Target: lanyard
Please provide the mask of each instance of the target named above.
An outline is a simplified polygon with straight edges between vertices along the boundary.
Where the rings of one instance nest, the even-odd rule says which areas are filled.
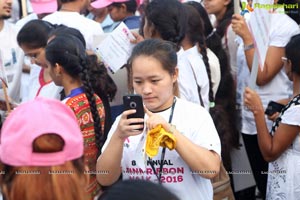
[[[161,183],[161,179],[162,171],[164,163],[165,153],[166,152],[166,148],[165,147],[162,149],[161,158],[161,162],[159,163],[160,165],[158,174],[157,171],[155,169],[153,161],[150,157],[149,159],[149,163],[151,167],[159,182],[160,185]],[[168,123],[171,123],[172,121],[174,110],[174,109],[176,102],[176,97],[174,97],[173,102],[171,109],[170,116],[169,114],[169,119]]]

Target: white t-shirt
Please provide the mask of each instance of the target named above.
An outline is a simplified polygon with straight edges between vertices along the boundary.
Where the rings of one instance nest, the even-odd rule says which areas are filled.
[[[194,104],[185,100],[177,98],[171,123],[175,125],[178,131],[194,143],[209,150],[213,150],[220,155],[221,150],[221,146],[218,134],[210,115],[204,108],[199,105]],[[187,200],[213,199],[213,189],[210,179],[206,179],[200,176],[199,173],[193,173],[189,167],[175,150],[170,151],[166,149],[165,157],[164,161],[162,179],[162,185],[166,187],[175,194],[182,200]],[[124,143],[123,154],[121,165],[123,173],[123,179],[142,179],[157,182],[157,178],[154,173],[150,165],[145,158],[144,147],[146,136],[146,130],[141,134],[136,136],[132,136],[126,139]],[[107,139],[103,147],[102,152],[106,148],[120,120],[120,115],[114,123],[110,131]],[[155,162],[154,169],[160,168],[159,163],[161,159],[161,147],[158,154],[152,160]],[[166,120],[168,121],[170,116],[171,108],[158,113],[160,115]],[[145,114],[145,121],[147,117]]]
[[[188,59],[185,55],[183,50],[181,48],[181,50],[177,52],[178,63],[177,64],[179,72],[178,77],[178,82],[180,97],[181,98],[194,103],[201,105],[200,102],[199,96],[198,94],[197,83],[194,77],[191,65]]]
[[[2,30],[0,32],[0,39],[1,43],[0,48],[0,52],[2,56],[4,69],[6,77],[7,77],[8,91],[8,96],[13,99],[16,103],[20,102],[20,90],[21,82],[22,66],[23,62],[24,54],[22,50],[18,45],[16,38],[17,34],[17,30],[14,24],[12,24],[6,21],[4,21],[4,25]],[[2,85],[0,84],[1,85],[0,96],[4,97],[4,94],[2,89]]]
[[[76,12],[71,12],[57,11],[44,17],[43,20],[47,21],[53,24],[62,24],[79,30],[83,35],[85,39],[87,49],[92,50],[98,45],[94,43],[94,38],[104,33],[103,32],[101,25],[95,21],[94,21],[83,16]]]
[[[245,110],[243,94],[245,87],[249,85],[250,72],[249,72],[246,60],[244,53],[243,45],[241,41],[238,51],[237,56],[238,69],[237,86],[238,84],[237,92],[238,102],[241,103],[242,117],[242,128],[241,132],[243,133],[252,135],[257,134],[255,121],[252,112],[246,109]],[[286,15],[282,14],[275,13],[271,15],[270,29],[269,36],[269,46],[281,47],[285,47],[285,46],[293,35],[299,33],[299,28],[296,22]],[[275,101],[291,97],[292,93],[292,82],[288,78],[283,67],[280,72],[267,84],[263,86],[257,86],[256,91],[259,95],[261,99],[264,108],[266,108],[268,103],[272,100]],[[268,128],[270,129],[272,125],[272,121],[268,120],[265,115]]]
[[[211,80],[213,87],[214,96],[216,95],[219,85],[221,78],[221,74],[220,63],[218,58],[208,47],[207,50],[207,55],[209,60],[208,60],[210,68],[211,74]]]
[[[42,72],[41,70],[42,68],[36,65],[32,65],[31,68],[29,82],[29,86],[27,95],[23,97],[22,102],[26,102],[26,101],[34,99],[35,97],[40,96],[55,99],[60,100],[60,92],[62,91],[63,87],[58,86],[57,87],[53,81],[47,82],[49,83],[44,82]]]
[[[184,57],[185,55],[188,60],[190,65],[185,67],[190,67],[192,68],[194,73],[193,77],[196,81],[199,86],[200,86],[201,90],[201,95],[204,105],[204,106],[208,111],[209,109],[209,81],[206,69],[206,67],[203,61],[202,55],[199,53],[198,48],[199,47],[195,46],[185,51],[182,49],[181,48],[182,54]]]

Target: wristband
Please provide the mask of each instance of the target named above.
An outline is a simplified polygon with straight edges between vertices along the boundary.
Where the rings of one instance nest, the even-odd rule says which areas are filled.
[[[244,46],[244,51],[250,50],[250,49],[254,48],[254,44],[252,43],[253,44],[245,45]]]

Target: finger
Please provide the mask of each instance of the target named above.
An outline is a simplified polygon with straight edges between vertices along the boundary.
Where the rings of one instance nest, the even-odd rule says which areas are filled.
[[[135,39],[129,40],[133,43],[137,43],[138,42],[140,37],[141,37],[138,33],[134,32],[132,32],[133,35]]]
[[[144,119],[142,118],[131,118],[127,120],[128,125],[135,124],[144,124]]]
[[[121,118],[123,119],[127,119],[128,115],[136,113],[136,110],[134,109],[129,109],[131,110],[127,110],[123,112]]]
[[[140,36],[139,35],[137,32],[133,31],[131,31],[131,32],[136,39]]]
[[[145,112],[149,117],[153,115],[153,113],[147,109],[145,105],[144,106],[144,110]]]
[[[138,131],[142,131],[144,128],[144,123],[140,124],[131,124],[130,127],[130,131],[135,131],[133,132]]]
[[[243,18],[243,16],[239,14],[233,14],[232,19],[238,19],[238,20]]]
[[[275,112],[274,114],[270,116],[270,118],[273,122],[279,115],[279,112]]]
[[[248,87],[245,88],[245,93],[250,93],[251,91],[252,90]]]

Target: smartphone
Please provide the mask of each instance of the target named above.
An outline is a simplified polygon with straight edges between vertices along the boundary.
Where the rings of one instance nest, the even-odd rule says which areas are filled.
[[[129,114],[127,118],[144,118],[145,112],[144,114],[144,109],[143,105],[142,96],[137,94],[128,94],[123,96],[123,102],[124,110],[136,109],[136,113],[130,115]],[[133,123],[136,124],[145,124],[143,123]],[[141,130],[143,130],[142,128]]]
[[[285,106],[285,105],[278,103],[274,101],[270,101],[268,104],[267,109],[266,107],[265,113],[266,115],[270,116],[277,112],[281,112],[281,111]]]

